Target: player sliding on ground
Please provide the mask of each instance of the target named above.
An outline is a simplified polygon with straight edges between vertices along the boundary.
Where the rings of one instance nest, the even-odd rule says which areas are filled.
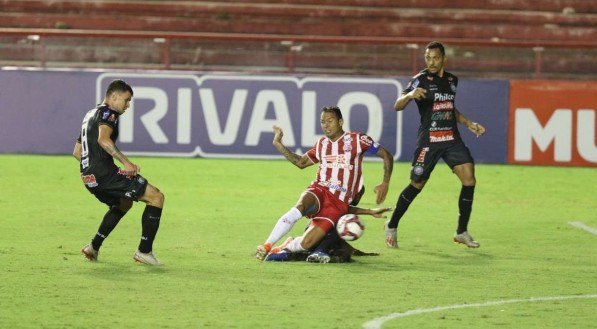
[[[366,209],[348,206],[359,191],[363,154],[374,154],[383,159],[384,174],[382,182],[373,189],[377,195],[376,202],[379,204],[384,201],[388,190],[393,167],[393,161],[391,153],[374,141],[367,135],[355,132],[345,132],[342,127],[343,123],[342,113],[338,107],[324,107],[321,111],[321,126],[325,136],[318,139],[315,145],[305,154],[301,156],[292,152],[282,144],[283,131],[279,127],[273,126],[274,132],[273,146],[289,161],[301,169],[319,163],[316,179],[301,195],[297,203],[285,214],[280,217],[266,241],[257,247],[255,258],[262,260],[283,260],[285,254],[307,251],[318,244],[330,230],[334,228],[339,218],[346,213],[365,214],[379,217],[390,208]],[[295,223],[303,216],[310,218],[311,222],[308,228],[301,237],[287,239],[281,246],[275,248],[271,247],[291,230]]]

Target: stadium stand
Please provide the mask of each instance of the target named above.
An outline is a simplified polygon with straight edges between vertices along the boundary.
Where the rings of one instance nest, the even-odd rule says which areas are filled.
[[[313,72],[345,74],[410,74],[417,65],[412,44],[399,38],[416,38],[420,40],[449,40],[451,68],[470,75],[527,77],[540,71],[544,77],[590,77],[597,73],[597,2],[581,0],[497,0],[483,1],[461,0],[410,0],[397,2],[389,0],[339,0],[324,3],[313,0],[160,1],[85,1],[1,0],[0,31],[14,28],[99,31],[119,31],[169,33],[232,33],[246,35],[260,34],[270,35],[343,37],[337,41],[283,43],[263,40],[203,40],[199,38],[167,38],[167,50],[153,38],[126,39],[107,36],[103,38],[67,37],[45,38],[42,50],[38,41],[0,33],[0,57],[4,65],[21,61],[35,63],[43,52],[43,64],[49,66],[64,66],[162,68],[166,59],[168,68],[199,70],[239,70]],[[363,38],[387,38],[378,43],[346,42],[346,37]],[[420,48],[424,42],[416,42]]]

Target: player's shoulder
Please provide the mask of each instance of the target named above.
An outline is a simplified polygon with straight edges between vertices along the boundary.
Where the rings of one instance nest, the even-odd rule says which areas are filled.
[[[454,74],[450,72],[446,71],[444,71],[444,77],[449,80],[452,81],[458,81],[458,77]]]
[[[414,80],[417,79],[415,80],[421,79],[425,77],[430,74],[427,69],[423,69],[425,70],[422,70],[411,78]]]
[[[102,104],[97,107],[97,112],[99,116],[100,121],[107,122],[105,121],[112,122],[117,122],[119,116],[118,112],[117,112],[112,109],[107,105],[103,104]]]

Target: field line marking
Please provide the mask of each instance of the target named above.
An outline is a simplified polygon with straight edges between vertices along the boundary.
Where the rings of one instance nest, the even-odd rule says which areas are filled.
[[[569,222],[570,225],[581,229],[586,231],[594,235],[597,235],[597,228],[594,228],[587,225],[582,222],[578,221],[573,221],[575,222]]]
[[[530,302],[535,302],[554,301],[572,299],[582,299],[597,298],[597,294],[591,294],[587,295],[563,296],[541,297],[534,297],[523,299],[516,299],[504,300],[490,301],[482,303],[464,304],[460,304],[434,307],[430,308],[409,310],[401,313],[394,313],[368,321],[363,324],[362,328],[367,329],[380,329],[385,322],[398,318],[406,317],[412,315],[442,311],[443,310],[449,310],[466,308],[483,307],[507,304]]]

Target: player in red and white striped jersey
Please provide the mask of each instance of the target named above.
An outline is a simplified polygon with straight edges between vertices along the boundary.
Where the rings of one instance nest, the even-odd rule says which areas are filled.
[[[382,182],[375,187],[374,191],[377,195],[376,203],[384,202],[388,189],[393,166],[393,159],[391,153],[374,141],[367,135],[355,132],[345,132],[342,127],[343,121],[339,107],[323,107],[321,115],[321,126],[325,136],[320,138],[315,144],[312,149],[302,156],[294,153],[282,144],[283,131],[278,127],[274,126],[274,137],[273,144],[280,153],[289,161],[301,169],[320,163],[316,178],[308,188],[303,192],[295,206],[280,218],[265,243],[257,247],[256,258],[263,260],[269,252],[277,251],[271,247],[282,237],[290,231],[296,221],[305,215],[311,219],[311,224],[302,236],[285,242],[282,247],[292,252],[299,252],[308,250],[316,245],[337,222],[342,215],[349,213],[371,215],[375,217],[381,217],[389,208],[366,209],[348,206],[359,191],[362,168],[362,156],[367,153],[374,154],[383,159],[384,165],[384,172]]]

